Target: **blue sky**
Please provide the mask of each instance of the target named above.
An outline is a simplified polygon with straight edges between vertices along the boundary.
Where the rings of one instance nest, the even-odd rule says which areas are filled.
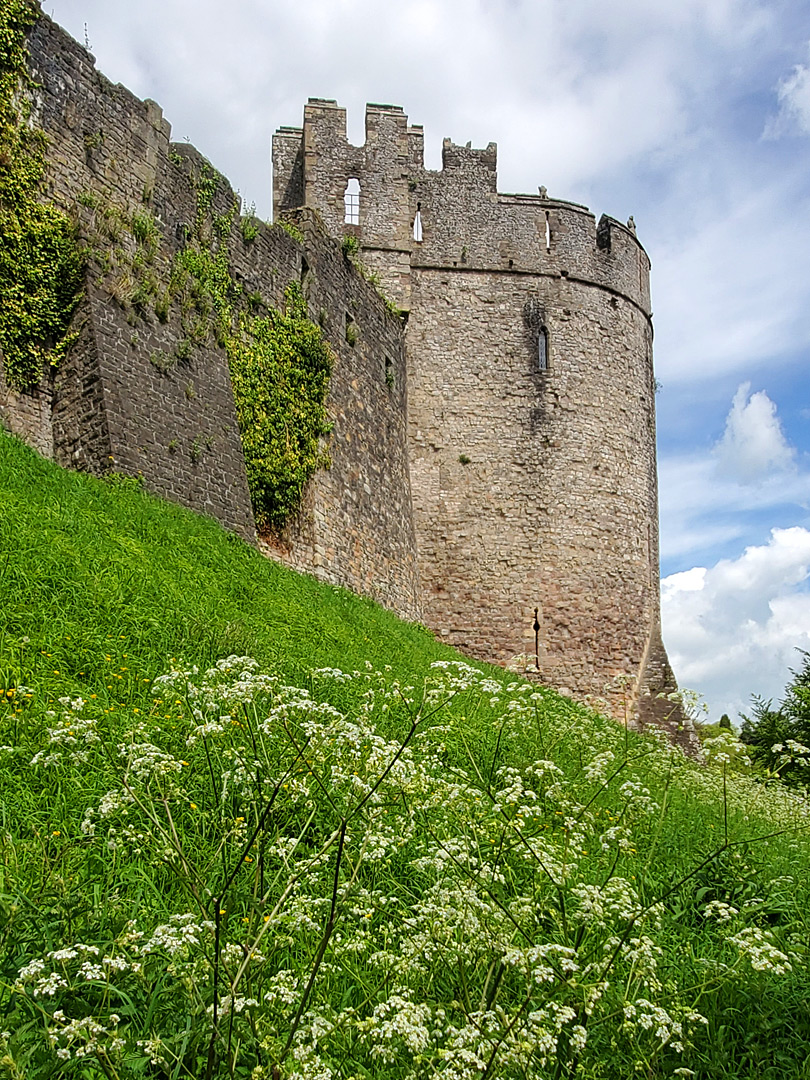
[[[237,0],[142,0],[130,6],[103,0],[46,0],[44,9],[81,41],[86,38],[106,76],[160,102],[178,140],[189,138],[265,216],[270,216],[270,140],[275,126],[298,123],[307,96],[335,97],[349,109],[350,138],[361,143],[365,100],[401,103],[413,122],[425,124],[427,164],[439,167],[441,139],[499,145],[499,190],[533,192],[543,183],[552,195],[577,201],[623,220],[632,214],[652,262],[658,413],[664,636],[680,683],[705,694],[712,717],[745,709],[753,693],[778,698],[801,648],[810,644],[810,0],[610,0],[368,0]]]

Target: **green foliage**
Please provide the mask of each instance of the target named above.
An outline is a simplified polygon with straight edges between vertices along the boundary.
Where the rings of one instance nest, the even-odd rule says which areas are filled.
[[[345,257],[352,262],[356,261],[359,257],[360,248],[358,238],[352,234],[345,234],[341,243],[341,249]]]
[[[161,235],[153,215],[146,209],[139,207],[131,211],[91,193],[83,193],[77,203],[88,212],[83,215],[87,241],[87,256],[99,267],[101,286],[123,308],[131,325],[135,325],[138,319],[148,319],[152,309],[161,322],[168,319],[168,297],[166,289],[160,289],[160,276],[163,269],[158,258],[161,248]]]
[[[4,590],[0,634],[0,1072],[27,1080],[61,1077],[172,1080],[330,1080],[502,1080],[695,1076],[700,1080],[781,1080],[806,1075],[810,1036],[806,911],[810,902],[809,802],[796,793],[698,766],[667,746],[624,730],[539,686],[465,660],[368,601],[286,571],[202,517],[147,497],[134,482],[106,483],[60,470],[0,432],[0,524]]]
[[[20,93],[27,85],[25,33],[37,18],[37,9],[27,0],[8,0],[0,8],[0,297],[0,350],[3,356],[7,384],[19,389],[38,384],[44,363],[56,365],[73,340],[69,330],[80,282],[81,263],[72,222],[55,207],[39,202],[44,168],[44,134],[28,125],[30,109]]]
[[[274,224],[288,235],[295,241],[300,244],[304,244],[304,235],[295,223],[283,218],[279,218]]]
[[[227,352],[255,520],[260,531],[278,530],[298,508],[305,485],[316,470],[330,463],[321,441],[328,432],[325,405],[333,357],[320,328],[309,320],[299,284],[291,283],[286,292],[284,313],[273,310],[259,294],[248,293],[232,277],[226,243],[236,211],[215,218],[213,231],[218,239],[217,247],[205,242],[205,225],[216,194],[216,177],[204,168],[199,183],[196,235],[176,256],[168,292],[180,303],[186,334],[200,345],[212,336]]]
[[[240,221],[240,230],[245,243],[250,243],[254,241],[258,235],[261,222],[255,215],[255,206],[251,206],[247,214],[241,216]]]
[[[328,466],[329,460],[320,442],[328,432],[325,403],[332,363],[331,352],[319,328],[307,318],[306,305],[297,282],[287,288],[285,313],[271,311],[264,319],[242,314],[239,321],[239,335],[230,339],[227,346],[248,477],[258,528],[278,528],[297,509],[306,483],[317,468]]]
[[[176,367],[178,358],[169,354],[162,350],[156,350],[151,353],[149,357],[150,363],[163,374],[168,374]]]
[[[754,697],[751,715],[743,718],[741,737],[754,761],[766,772],[793,786],[810,787],[810,653],[802,651],[803,662],[799,671],[791,670],[792,680],[787,684],[782,702],[776,709],[771,702]]]
[[[159,244],[160,236],[155,220],[149,212],[135,212],[132,216],[131,221],[132,233],[137,243],[147,249],[150,255],[154,256]]]
[[[210,213],[221,178],[220,174],[207,163],[203,163],[197,179],[197,212],[195,224],[198,232],[200,231],[205,222],[206,218]]]

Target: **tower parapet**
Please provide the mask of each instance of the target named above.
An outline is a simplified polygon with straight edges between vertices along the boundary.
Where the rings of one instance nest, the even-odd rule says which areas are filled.
[[[409,267],[430,266],[472,270],[498,270],[570,278],[612,290],[637,304],[648,315],[650,310],[649,276],[650,262],[633,229],[604,214],[598,223],[588,207],[552,197],[542,187],[537,195],[498,193],[497,188],[497,145],[492,143],[482,150],[443,140],[441,170],[425,170],[422,127],[408,125],[408,117],[399,106],[367,104],[365,145],[357,148],[347,141],[346,110],[330,99],[310,99],[305,107],[303,128],[281,127],[274,136],[274,213],[279,214],[306,205],[318,210],[332,235],[356,235],[366,262],[389,288],[391,298],[407,311],[409,307]],[[346,196],[350,181],[357,181],[357,215],[353,220],[347,212]]]
[[[380,104],[367,104],[365,118],[365,144],[361,147],[352,146],[347,139],[346,110],[332,100],[310,98],[304,110],[304,122],[298,139],[294,129],[280,128],[273,140],[274,181],[274,212],[281,213],[306,205],[318,211],[332,236],[351,235],[358,237],[367,267],[378,275],[386,292],[402,309],[409,308],[410,222],[409,178],[422,170],[422,128],[410,128],[402,107]]]

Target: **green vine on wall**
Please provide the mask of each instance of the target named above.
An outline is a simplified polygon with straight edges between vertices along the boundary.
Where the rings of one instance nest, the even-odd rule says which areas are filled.
[[[333,357],[319,327],[309,320],[300,286],[295,282],[286,290],[284,312],[276,311],[258,294],[248,294],[232,275],[228,244],[238,235],[248,244],[259,234],[252,210],[248,218],[256,234],[245,236],[244,218],[234,230],[239,208],[235,198],[221,213],[216,198],[224,179],[206,162],[194,178],[196,209],[193,226],[187,228],[181,249],[169,260],[155,218],[143,207],[128,212],[88,191],[78,197],[89,242],[88,254],[101,273],[102,288],[122,306],[133,326],[152,311],[160,322],[168,321],[171,310],[179,311],[182,336],[172,353],[155,349],[148,359],[165,376],[193,357],[195,349],[215,344],[225,350],[228,359],[254,514],[259,531],[277,531],[299,507],[304,488],[316,469],[330,463],[321,441],[328,431],[325,403]]]
[[[321,445],[321,438],[329,432],[325,404],[333,358],[319,328],[307,318],[306,304],[297,281],[287,288],[285,312],[270,310],[265,319],[240,313],[238,336],[227,347],[250,489],[259,530],[280,527],[299,506],[305,485],[317,468],[329,465],[329,459]]]
[[[215,215],[214,208],[219,176],[204,165],[197,183],[197,211],[193,237],[175,257],[169,288],[170,301],[179,303],[185,340],[204,345],[211,335],[227,354],[256,525],[262,533],[279,529],[299,507],[306,483],[317,469],[330,463],[321,441],[329,430],[325,405],[333,356],[320,328],[307,317],[306,303],[297,281],[286,289],[284,312],[272,309],[259,295],[250,295],[235,281],[230,268],[227,245],[238,209],[235,203],[228,213]]]
[[[7,385],[21,390],[38,384],[45,362],[55,366],[71,343],[70,324],[78,296],[82,264],[72,221],[54,206],[39,201],[44,171],[45,135],[30,125],[30,106],[21,91],[31,82],[27,69],[26,33],[38,17],[38,9],[28,0],[4,0],[0,8],[0,297],[0,343]]]

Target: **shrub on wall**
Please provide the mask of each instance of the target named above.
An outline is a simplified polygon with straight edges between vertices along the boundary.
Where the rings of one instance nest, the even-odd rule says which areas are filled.
[[[328,466],[330,460],[320,440],[329,432],[325,404],[333,356],[320,328],[308,319],[306,305],[299,283],[291,282],[286,291],[284,312],[273,309],[260,295],[248,295],[231,273],[226,242],[230,236],[237,209],[234,204],[229,214],[214,215],[213,208],[220,176],[204,165],[197,180],[197,213],[193,238],[176,256],[168,293],[180,306],[183,329],[189,341],[202,345],[212,337],[227,353],[254,514],[258,530],[266,532],[279,529],[299,507],[304,488],[317,468]]]
[[[305,302],[297,282],[287,288],[285,313],[272,310],[263,318],[241,315],[239,334],[229,340],[227,349],[250,490],[258,529],[280,527],[299,506],[304,487],[316,469],[328,465],[328,457],[321,446],[321,439],[328,431],[325,402],[331,368],[331,353],[319,328],[307,318]]]
[[[30,81],[27,71],[25,34],[38,15],[29,0],[6,0],[0,7],[0,294],[4,300],[0,309],[0,344],[7,383],[20,390],[38,384],[45,361],[55,365],[70,343],[69,327],[77,299],[81,267],[73,223],[59,209],[38,201],[44,169],[45,134],[30,124],[30,106],[19,91]]]

